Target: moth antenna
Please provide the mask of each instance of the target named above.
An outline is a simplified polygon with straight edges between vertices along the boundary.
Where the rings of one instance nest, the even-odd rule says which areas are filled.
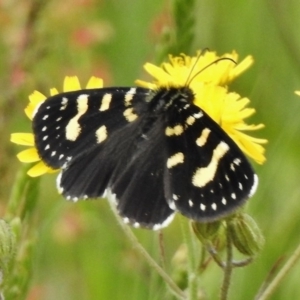
[[[207,48],[205,48],[202,50],[201,51],[196,59],[196,60],[188,76],[185,84],[184,85],[185,87],[189,86],[189,81],[196,65],[202,55],[206,54],[204,53],[206,52],[210,49]]]
[[[187,80],[185,84],[185,86],[189,86],[194,79],[201,73],[211,66],[219,62],[224,60],[228,60],[232,62],[233,62],[236,66],[237,62],[231,58],[227,57],[224,57],[217,59],[214,61],[210,63],[200,70],[195,74],[192,77],[191,75],[200,57],[201,56],[199,55],[194,65],[191,70],[190,75],[189,75]],[[201,53],[202,53],[201,51],[200,55]]]

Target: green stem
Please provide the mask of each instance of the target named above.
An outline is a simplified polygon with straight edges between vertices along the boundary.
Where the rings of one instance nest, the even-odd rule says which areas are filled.
[[[184,240],[188,250],[188,280],[189,300],[197,300],[197,294],[198,290],[197,281],[197,267],[194,241],[192,237],[192,234],[189,221],[187,223],[187,219],[181,216],[181,226]]]
[[[151,267],[153,267],[156,271],[163,279],[170,289],[173,294],[178,298],[176,299],[186,300],[186,297],[182,290],[180,289],[170,277],[156,262],[149,254],[144,247],[140,244],[138,240],[129,227],[123,221],[118,214],[114,205],[111,205],[112,209],[113,212],[120,226],[125,234],[132,244],[135,249],[141,254]]]
[[[270,283],[266,288],[261,294],[256,296],[255,300],[266,300],[275,290],[279,285],[280,283],[285,277],[288,273],[296,264],[300,257],[300,245],[298,245],[298,246],[292,255],[282,268]]]
[[[177,55],[183,52],[188,53],[190,52],[193,44],[195,33],[195,25],[196,21],[195,14],[196,0],[173,0],[173,14],[175,26],[175,45],[174,50]]]
[[[201,247],[200,260],[198,265],[198,269],[197,267],[199,273],[203,271],[204,270],[206,266],[205,267],[206,253],[206,249],[204,245],[202,244],[204,243],[201,243]]]
[[[33,255],[36,244],[36,234],[35,213],[37,207],[36,202],[37,204],[39,185],[39,180],[30,178],[26,173],[30,165],[26,166],[23,166],[18,173],[12,189],[5,217],[10,223],[16,235],[16,241],[17,245],[14,251],[14,256],[5,275],[5,280],[3,284],[3,292],[7,300],[14,299],[25,299],[29,290],[31,282],[33,269]]]
[[[195,37],[196,11],[196,0],[172,0],[172,12],[173,22],[172,27],[167,29],[163,32],[161,38],[161,42],[157,46],[157,52],[156,59],[158,63],[163,62],[168,54],[176,55],[180,55],[182,53],[190,53],[192,49]]]
[[[22,196],[24,193],[24,191],[29,179],[28,175],[26,174],[28,169],[29,169],[29,166],[25,165],[18,171],[18,172],[15,180],[12,189],[8,203],[5,216],[6,219],[9,220],[19,215],[20,205],[20,200]]]
[[[228,295],[230,284],[233,267],[232,262],[232,256],[233,258],[232,249],[232,243],[230,233],[227,227],[226,232],[226,247],[227,253],[226,264],[224,268],[224,274],[223,281],[222,285],[221,290],[220,300],[224,300],[228,299]]]
[[[161,261],[161,265],[164,270],[166,265],[165,251],[164,247],[163,232],[162,230],[159,230],[158,237],[159,241],[158,239],[159,245],[159,250]]]
[[[211,243],[210,241],[205,241],[205,243],[204,244],[206,249],[213,259],[217,264],[217,265],[223,269],[224,269],[225,265],[225,264],[222,260],[218,254],[218,253],[215,248]]]

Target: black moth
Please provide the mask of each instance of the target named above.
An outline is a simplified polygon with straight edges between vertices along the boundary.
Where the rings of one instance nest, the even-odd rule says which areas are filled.
[[[46,164],[55,169],[60,167],[61,171],[57,179],[58,190],[64,197],[75,201],[79,199],[107,197],[114,202],[124,221],[138,227],[157,229],[167,225],[172,219],[176,210],[188,218],[201,222],[209,222],[231,213],[253,195],[256,189],[258,180],[245,156],[228,135],[206,113],[193,103],[194,95],[190,88],[160,88],[155,91],[143,88],[111,87],[112,88],[90,89],[62,93],[49,98],[37,108],[33,120],[33,129],[36,147],[41,158]]]

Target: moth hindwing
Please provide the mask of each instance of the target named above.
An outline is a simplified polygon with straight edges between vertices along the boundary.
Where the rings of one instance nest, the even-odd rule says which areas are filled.
[[[48,99],[38,107],[33,119],[33,128],[37,150],[42,160],[52,168],[60,168],[61,172],[57,180],[58,189],[67,199],[96,198],[107,196],[114,202],[124,221],[134,225],[157,229],[168,224],[176,211],[196,221],[212,221],[230,213],[243,204],[255,191],[258,180],[245,156],[229,136],[206,113],[193,103],[194,95],[188,87],[178,88],[161,88],[155,91],[142,88],[126,88],[122,87],[84,90],[59,94]]]

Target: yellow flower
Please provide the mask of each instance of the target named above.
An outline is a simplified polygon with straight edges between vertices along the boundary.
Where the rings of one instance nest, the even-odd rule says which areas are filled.
[[[31,133],[12,133],[11,136],[11,142],[21,145],[27,146],[31,147],[17,154],[18,159],[22,162],[29,163],[38,162],[27,172],[30,177],[36,177],[42,175],[46,173],[51,173],[57,171],[46,165],[41,159],[38,154],[37,150],[35,146],[34,135]],[[45,101],[47,97],[38,91],[34,91],[29,97],[29,105],[24,109],[27,116],[31,121],[39,105]],[[78,78],[76,76],[72,77],[66,77],[64,81],[63,88],[64,92],[80,90],[81,88]],[[99,88],[103,88],[103,83],[102,79],[95,77],[91,77],[86,87],[88,89]],[[49,90],[51,96],[58,94],[58,89],[53,88]]]
[[[262,144],[266,144],[267,140],[249,136],[244,131],[256,130],[264,127],[264,124],[253,125],[249,125],[243,120],[254,114],[255,110],[252,108],[245,108],[251,101],[247,98],[242,98],[238,93],[228,92],[227,85],[229,83],[248,68],[254,62],[251,56],[246,57],[241,63],[236,64],[232,61],[238,61],[238,56],[236,52],[218,57],[215,52],[206,51],[205,53],[198,52],[195,57],[190,57],[183,54],[178,57],[169,56],[170,63],[164,63],[159,67],[149,63],[145,63],[144,67],[149,74],[155,79],[152,83],[139,80],[135,81],[138,85],[155,90],[161,87],[183,87],[187,85],[191,88],[195,96],[194,104],[204,110],[215,122],[219,124],[222,128],[240,148],[243,152],[260,164],[262,164],[266,159],[264,155],[265,150]]]
[[[177,57],[169,56],[170,63],[164,63],[159,67],[149,63],[145,63],[144,67],[147,72],[157,80],[153,83],[137,80],[136,83],[147,88],[155,89],[159,86],[169,87],[170,86],[185,86],[190,79],[189,86],[192,88],[200,82],[207,83],[211,83],[217,85],[225,85],[230,82],[242,73],[253,64],[253,59],[251,56],[247,56],[242,62],[236,65],[233,61],[238,61],[238,56],[236,52],[232,52],[232,54],[226,54],[221,57],[217,56],[215,52],[207,51],[202,54],[199,50],[195,57],[190,57],[183,54]],[[221,58],[226,58],[216,63],[215,62]]]

